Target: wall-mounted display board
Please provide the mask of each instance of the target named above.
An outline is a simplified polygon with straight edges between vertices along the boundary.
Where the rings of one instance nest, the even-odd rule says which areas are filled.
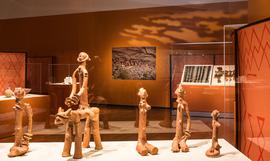
[[[5,52],[0,52],[0,95],[2,95],[7,88],[11,88],[13,91],[15,87],[25,87],[26,67],[26,55],[25,53]]]
[[[222,86],[234,86],[235,84],[235,66],[233,65],[185,65],[183,69],[182,75],[181,82],[184,85],[203,85]]]
[[[117,48],[112,48],[112,77],[113,79],[134,80],[155,80],[156,78],[156,47],[115,47]]]
[[[210,85],[211,81],[211,78],[213,65],[185,65],[183,71],[181,82],[184,85]]]
[[[270,130],[269,126],[270,122],[270,105],[269,101],[270,91],[270,41],[270,18],[258,22],[250,24],[241,28],[236,31],[236,42],[235,44],[237,51],[236,55],[238,64],[236,73],[239,78],[239,84],[237,84],[238,98],[237,105],[238,113],[238,140],[239,149],[252,160],[261,161],[270,159],[270,150],[269,146],[270,142]]]
[[[235,65],[214,65],[213,70],[211,85],[218,86],[235,86]]]

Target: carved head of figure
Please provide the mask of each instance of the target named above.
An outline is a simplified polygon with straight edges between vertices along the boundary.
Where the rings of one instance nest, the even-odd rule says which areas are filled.
[[[29,92],[32,90],[28,88],[24,88],[18,87],[19,88],[15,88],[14,93],[15,98],[18,99],[23,99],[25,95],[29,93]]]
[[[179,97],[183,98],[185,94],[185,92],[181,84],[180,83],[175,91],[175,95],[176,93],[177,97]]]
[[[89,56],[86,52],[80,52],[78,56],[77,61],[80,63],[87,61],[90,61],[91,60]]]
[[[140,108],[147,109],[145,110],[150,110],[151,108],[151,107],[146,101],[147,96],[148,98],[148,93],[147,92],[144,88],[140,88],[138,92],[138,96],[139,96],[141,100],[140,103]]]
[[[146,99],[148,97],[148,93],[147,92],[144,88],[140,88],[138,92],[138,96],[143,99]]]
[[[69,109],[66,111],[60,107],[59,107],[57,115],[56,113],[55,123],[54,121],[55,125],[63,125],[69,121],[70,115],[71,113],[71,109]]]
[[[217,120],[220,115],[220,112],[217,110],[213,110],[211,114],[211,115],[213,119],[213,120]]]

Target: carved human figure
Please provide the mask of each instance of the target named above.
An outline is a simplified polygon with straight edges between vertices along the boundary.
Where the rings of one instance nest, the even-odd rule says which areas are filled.
[[[170,149],[174,152],[179,152],[180,150],[183,152],[188,152],[189,150],[189,148],[187,144],[186,143],[187,139],[191,137],[191,131],[190,133],[191,124],[190,115],[189,111],[188,104],[184,99],[185,92],[181,85],[182,84],[179,84],[177,89],[176,89],[175,93],[177,97],[177,104],[178,102],[177,109],[176,128],[176,133],[174,139],[173,138],[172,149]],[[184,110],[186,113],[186,120],[187,122],[186,129],[184,132],[183,127],[184,129],[183,124],[184,120],[183,115]]]
[[[147,115],[147,111],[151,109],[151,107],[147,102],[146,100],[148,96],[147,92],[144,88],[140,88],[138,94],[138,95],[140,98],[139,107],[139,123],[138,136],[138,140],[137,144],[136,149],[139,154],[143,156],[147,155],[149,153],[153,155],[156,155],[158,152],[158,148],[148,143],[147,142],[146,131]]]
[[[14,157],[23,155],[27,153],[29,149],[29,141],[32,137],[32,119],[33,115],[31,106],[27,103],[24,103],[23,100],[26,94],[30,92],[30,89],[20,88],[15,88],[14,93],[14,95],[16,99],[16,103],[14,107],[13,107],[15,114],[15,141],[14,145],[10,148],[10,151],[8,155],[10,157]],[[25,112],[28,119],[27,131],[25,134],[23,131],[23,111]]]
[[[65,127],[65,139],[64,146],[62,154],[63,157],[66,157],[71,156],[70,153],[73,135],[74,133],[75,135],[74,141],[75,143],[75,148],[73,158],[75,159],[79,159],[83,157],[82,152],[82,147],[89,147],[89,145],[90,137],[84,137],[82,145],[82,134],[81,123],[81,119],[86,119],[86,122],[89,122],[91,118],[92,119],[97,119],[93,117],[97,116],[99,115],[95,115],[95,112],[99,112],[99,109],[95,108],[91,110],[89,109],[82,109],[75,110],[69,109],[65,111],[60,107],[56,116],[55,123],[57,125],[64,125]],[[101,141],[99,131],[95,133],[94,138],[96,146],[95,147],[97,150],[102,149]]]
[[[221,147],[218,142],[218,128],[222,125],[218,122],[218,118],[220,114],[221,113],[217,110],[215,110],[211,113],[212,119],[212,142],[211,146],[206,152],[206,156],[211,157],[215,157],[220,155],[220,149]]]
[[[80,52],[78,56],[77,60],[79,64],[79,67],[73,72],[72,77],[72,90],[70,96],[66,98],[65,103],[66,105],[70,107],[70,106],[79,104],[79,108],[87,108],[89,107],[88,100],[88,72],[86,68],[86,62],[91,60],[88,55],[88,54],[84,52]],[[77,81],[79,84],[79,89],[77,93],[77,90]],[[78,77],[78,82],[77,80]]]

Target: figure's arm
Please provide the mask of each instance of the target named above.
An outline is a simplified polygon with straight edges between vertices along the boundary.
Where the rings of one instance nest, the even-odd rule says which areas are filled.
[[[190,132],[191,126],[190,112],[189,111],[188,104],[189,103],[185,102],[185,105],[184,105],[186,113],[187,120],[187,124],[186,131],[189,132]]]
[[[220,127],[222,125],[217,121],[215,121],[214,124],[216,127]]]
[[[88,73],[87,70],[83,70],[83,82],[82,86],[77,94],[79,96],[81,96],[85,90],[87,90],[88,77]]]
[[[72,89],[71,93],[69,97],[72,98],[76,92],[77,88],[76,90],[77,86],[76,73],[78,70],[78,68],[73,72],[72,77]]]

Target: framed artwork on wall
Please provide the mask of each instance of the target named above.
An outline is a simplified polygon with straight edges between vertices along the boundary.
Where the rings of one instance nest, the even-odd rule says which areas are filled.
[[[117,48],[112,48],[112,78],[114,79],[131,80],[155,80],[156,78],[156,47],[115,47]]]
[[[213,65],[185,65],[183,71],[181,82],[184,85],[210,85],[211,81],[211,78]]]
[[[235,86],[235,65],[214,65],[213,69],[212,82],[211,84],[214,86]]]

